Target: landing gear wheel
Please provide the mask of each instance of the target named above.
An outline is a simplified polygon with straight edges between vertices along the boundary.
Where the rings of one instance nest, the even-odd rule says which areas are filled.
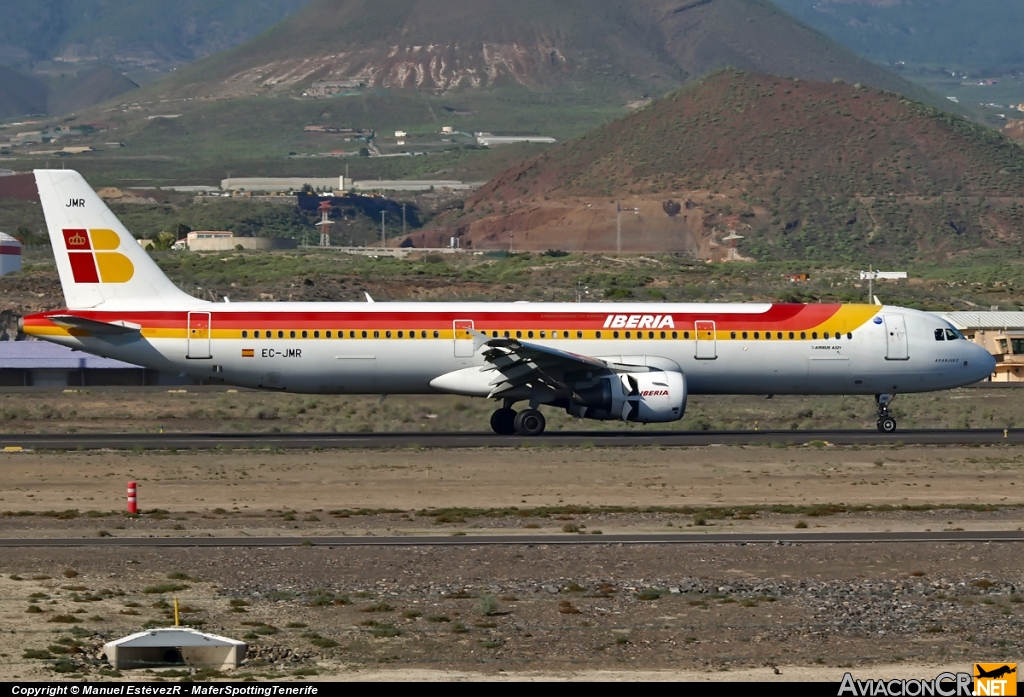
[[[894,418],[890,416],[884,416],[878,420],[877,425],[879,432],[889,434],[894,433],[897,428],[897,424]]]
[[[512,435],[516,433],[516,427],[515,422],[517,414],[516,411],[510,408],[501,408],[494,411],[490,419],[490,425],[494,433],[500,435]]]
[[[530,408],[519,412],[515,417],[514,424],[516,433],[525,436],[533,436],[540,435],[544,431],[546,424],[546,420],[542,413],[538,410]]]

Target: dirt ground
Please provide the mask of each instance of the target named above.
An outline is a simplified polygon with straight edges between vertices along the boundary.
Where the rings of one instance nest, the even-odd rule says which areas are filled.
[[[618,545],[564,546],[195,549],[109,548],[8,548],[0,559],[0,679],[192,679],[608,680],[839,680],[848,669],[857,677],[932,677],[942,669],[967,670],[974,659],[1014,660],[1022,654],[1022,576],[1017,544]],[[14,452],[1,454],[0,537],[439,534],[689,531],[1021,529],[1024,446],[734,447],[603,449],[544,448],[457,450],[98,452]],[[104,642],[144,628],[169,624],[173,597],[180,599],[185,624],[250,642],[248,662],[236,671],[199,670],[112,671],[95,658]],[[142,516],[124,516],[124,487],[129,478],[138,482]]]
[[[218,509],[262,515],[269,511],[392,509],[402,512],[454,508],[494,508],[554,506],[701,507],[794,505],[901,506],[987,504],[1016,507],[1024,503],[1024,446],[942,447],[944,446],[720,446],[677,448],[571,448],[544,446],[516,448],[283,451],[260,450],[149,452],[145,451],[3,452],[4,484],[0,494],[0,511],[123,511],[126,481],[137,481],[141,508],[161,509],[176,515],[191,511],[201,514]],[[325,523],[300,526],[313,534]]]

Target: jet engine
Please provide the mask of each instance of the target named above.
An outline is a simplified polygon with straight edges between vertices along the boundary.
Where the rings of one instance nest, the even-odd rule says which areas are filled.
[[[640,373],[622,373],[600,376],[591,385],[574,390],[572,398],[565,411],[576,417],[600,420],[619,420],[645,423],[677,421],[683,417],[687,399],[686,377],[681,373],[672,371],[653,371]]]

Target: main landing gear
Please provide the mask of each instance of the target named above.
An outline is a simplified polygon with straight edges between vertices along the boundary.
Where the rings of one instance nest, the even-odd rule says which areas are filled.
[[[511,435],[536,436],[544,432],[546,424],[545,416],[537,409],[529,408],[517,413],[509,404],[502,408],[495,410],[492,414],[490,421],[491,428],[497,435]]]
[[[895,432],[897,428],[897,423],[890,410],[890,405],[895,396],[890,394],[878,394],[876,397],[877,410],[878,416],[877,427],[880,433],[890,434]]]

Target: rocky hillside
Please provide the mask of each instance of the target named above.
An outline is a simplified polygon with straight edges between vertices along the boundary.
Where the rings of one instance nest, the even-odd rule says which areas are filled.
[[[184,70],[159,87],[167,96],[222,96],[268,93],[307,94],[315,82],[336,81],[372,88],[442,91],[516,84],[535,89],[576,89],[592,94],[639,97],[645,92],[657,95],[724,65],[827,81],[836,77],[897,90],[916,90],[910,84],[842,47],[763,0],[563,0],[554,4],[545,0],[522,0],[514,4],[501,0],[313,0],[308,7],[263,35],[227,53],[216,55]]]
[[[462,216],[448,218],[446,227],[411,238],[409,244],[428,246],[455,233],[473,248],[615,249],[616,204],[623,208],[624,250],[683,250],[709,259],[727,254],[722,238],[734,232],[742,236],[739,253],[762,259],[899,260],[937,257],[978,247],[1020,243],[1024,224],[1024,150],[999,133],[900,96],[859,85],[811,82],[728,70],[719,72],[638,112],[557,147],[496,177],[468,201]]]

